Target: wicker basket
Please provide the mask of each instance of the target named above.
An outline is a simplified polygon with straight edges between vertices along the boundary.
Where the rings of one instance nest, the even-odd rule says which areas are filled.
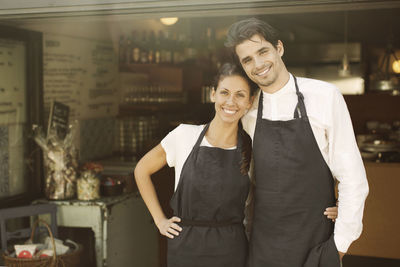
[[[35,223],[32,229],[30,240],[34,241],[33,240],[34,234],[37,226],[39,222],[45,225],[50,236],[53,248],[53,256],[49,257],[34,259],[24,259],[13,257],[8,256],[3,254],[4,261],[4,265],[8,267],[80,267],[80,256],[82,253],[83,248],[82,245],[79,245],[78,249],[69,253],[61,255],[56,255],[54,238],[50,228],[45,221],[39,219]]]

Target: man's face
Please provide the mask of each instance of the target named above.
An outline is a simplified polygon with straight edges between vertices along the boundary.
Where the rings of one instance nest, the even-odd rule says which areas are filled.
[[[280,75],[285,68],[284,64],[281,58],[284,51],[283,45],[281,41],[278,42],[277,47],[275,47],[261,36],[257,34],[248,39],[236,46],[235,50],[241,64],[249,78],[259,85],[261,89],[271,87],[279,81]]]

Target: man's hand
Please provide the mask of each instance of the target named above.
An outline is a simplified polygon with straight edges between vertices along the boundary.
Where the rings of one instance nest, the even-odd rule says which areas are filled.
[[[341,261],[342,260],[344,255],[346,254],[344,253],[339,251],[339,256]]]

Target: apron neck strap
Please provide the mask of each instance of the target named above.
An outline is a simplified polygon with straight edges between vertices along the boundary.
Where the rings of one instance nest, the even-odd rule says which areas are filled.
[[[296,92],[298,98],[298,102],[294,111],[294,118],[300,118],[298,117],[307,118],[307,113],[305,107],[303,94],[299,91],[298,83],[297,82],[297,78],[293,75],[294,80],[295,84]]]
[[[300,91],[298,86],[296,77],[293,75],[294,80],[295,84],[296,92],[298,98],[298,102],[295,108],[294,114],[294,118],[298,118],[300,117],[304,118],[307,118],[307,113],[305,107],[304,101],[304,97],[302,93]],[[263,92],[260,88],[260,94],[258,106],[257,116],[257,120],[261,120],[262,119],[263,107]]]
[[[237,141],[237,146],[236,144],[237,149],[241,149],[242,143],[242,135],[243,127],[240,119],[238,123]],[[195,144],[194,148],[198,148],[200,145],[210,125],[210,122],[206,124]]]
[[[207,123],[201,133],[199,137],[196,142],[196,143],[194,147],[195,148],[199,147],[209,127],[210,123]]]

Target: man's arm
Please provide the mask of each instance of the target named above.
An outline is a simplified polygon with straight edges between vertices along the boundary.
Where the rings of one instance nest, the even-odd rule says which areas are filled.
[[[338,217],[336,221],[334,232],[334,239],[341,258],[347,251],[352,242],[358,238],[362,231],[362,220],[365,200],[368,194],[369,189],[364,166],[355,138],[350,116],[345,102],[343,97],[338,90],[334,90],[332,97],[332,105],[329,122],[331,122],[327,130],[327,136],[329,143],[329,164],[334,177],[339,181],[338,190]]]

